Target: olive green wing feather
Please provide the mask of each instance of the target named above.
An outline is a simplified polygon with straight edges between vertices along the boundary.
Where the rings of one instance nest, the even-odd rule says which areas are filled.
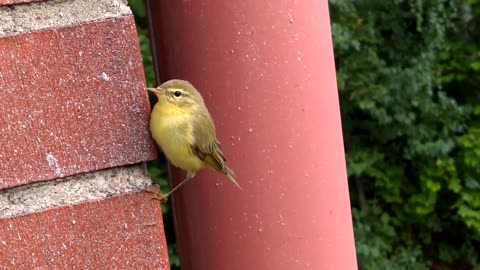
[[[192,152],[202,160],[206,164],[212,168],[222,173],[226,174],[229,179],[236,185],[240,187],[233,176],[233,171],[225,165],[226,160],[221,149],[220,143],[217,139],[214,125],[209,114],[205,115],[197,115],[193,121],[192,125],[195,141],[190,145]]]

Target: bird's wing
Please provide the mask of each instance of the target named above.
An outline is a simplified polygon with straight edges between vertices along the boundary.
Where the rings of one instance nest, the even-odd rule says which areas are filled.
[[[193,123],[193,132],[195,140],[193,144],[190,145],[192,152],[196,155],[206,164],[216,170],[220,172],[225,174],[235,185],[241,189],[240,185],[235,180],[233,171],[225,165],[226,160],[222,152],[220,142],[216,139],[215,128],[209,114],[196,117]]]
[[[225,158],[221,150],[220,142],[216,139],[215,128],[211,120],[210,115],[197,115],[195,119],[192,124],[193,133],[195,140],[190,146],[193,153],[198,156],[201,160],[211,167],[215,169],[220,172],[227,174],[227,170],[225,164]]]

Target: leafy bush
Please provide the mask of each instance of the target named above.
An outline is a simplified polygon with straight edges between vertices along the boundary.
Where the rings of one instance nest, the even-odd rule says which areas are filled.
[[[356,0],[331,1],[330,5],[339,91],[340,96],[359,265],[361,269],[465,269],[480,268],[478,253],[480,230],[480,125],[478,121],[479,97],[475,92],[480,84],[479,63],[480,49],[477,43],[480,31],[478,23],[479,1],[412,0],[408,1]]]

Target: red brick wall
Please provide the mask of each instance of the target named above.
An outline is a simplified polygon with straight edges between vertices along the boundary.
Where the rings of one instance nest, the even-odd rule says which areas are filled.
[[[148,130],[149,107],[134,21],[124,2],[116,0],[75,0],[63,2],[50,1],[0,0],[0,133],[0,251],[0,265],[7,269],[168,269],[167,252],[159,203],[151,199],[151,194],[142,191],[151,184],[144,163],[148,160],[155,159],[157,154]]]

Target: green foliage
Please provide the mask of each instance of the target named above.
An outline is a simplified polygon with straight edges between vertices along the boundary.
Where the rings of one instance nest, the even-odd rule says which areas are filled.
[[[430,269],[430,265],[427,264],[422,256],[421,247],[417,244],[406,246],[402,244],[398,234],[399,230],[392,220],[392,217],[388,214],[383,212],[381,208],[375,205],[375,201],[373,201],[361,211],[353,208],[352,213],[353,217],[356,221],[355,226],[356,246],[358,257],[358,262],[362,269],[380,270],[387,269],[391,270],[424,269]],[[374,223],[369,219],[374,216],[379,218]],[[388,258],[385,254],[391,254]]]
[[[157,84],[155,79],[155,75],[152,56],[150,48],[150,43],[147,26],[145,5],[143,0],[128,0],[128,3],[135,17],[143,64],[147,86],[151,87],[155,87]],[[170,205],[161,203],[164,223],[164,227],[167,240],[170,265],[172,270],[179,269],[180,263],[175,243],[175,238],[173,228],[173,220],[170,209]],[[167,177],[166,163],[164,159],[160,158],[159,160],[148,162],[148,171],[151,178],[154,183],[160,186],[162,192],[166,193],[169,189]]]
[[[480,99],[477,91],[480,84],[480,48],[478,43],[480,30],[480,1],[440,0],[396,0],[392,1],[374,0],[330,0],[330,5],[338,82],[352,200],[359,265],[361,269],[465,269],[480,268],[478,253],[480,230],[480,122],[476,121],[480,107]]]
[[[142,60],[144,65],[144,69],[147,86],[152,87],[157,87],[156,83],[154,70],[153,65],[153,61],[150,49],[150,43],[148,35],[148,30],[140,27],[137,27],[137,31],[139,39],[141,53],[142,55]]]
[[[160,160],[154,160],[156,161],[151,161],[147,163],[147,166],[150,178],[152,179],[152,182],[160,186],[161,191],[165,193],[168,192],[168,186],[167,173],[165,165],[165,162],[164,162]],[[166,214],[169,213],[169,205],[164,203],[161,204],[162,209],[162,213]]]
[[[480,124],[479,124],[469,129],[469,132],[458,138],[459,150],[459,158],[456,162],[458,169],[459,178],[463,180],[463,181],[458,180],[449,187],[454,192],[458,195],[458,199],[454,206],[458,211],[460,218],[465,221],[466,225],[476,231],[477,235],[480,231],[480,215],[479,211],[480,207]],[[480,113],[476,113],[477,118],[480,114]],[[480,106],[476,107],[480,109]]]
[[[146,9],[145,4],[143,0],[128,0],[128,5],[132,11],[136,19],[142,22],[145,22],[146,18]],[[146,24],[141,23],[143,24],[140,24],[142,27]]]
[[[149,38],[147,26],[146,13],[145,5],[143,0],[128,0],[128,4],[132,11],[135,17],[136,24],[142,58],[147,86],[152,87],[156,86],[155,76]]]
[[[177,248],[175,243],[173,243],[168,245],[168,250],[170,265],[172,269],[181,267],[180,266],[180,260],[178,256],[178,253]]]

